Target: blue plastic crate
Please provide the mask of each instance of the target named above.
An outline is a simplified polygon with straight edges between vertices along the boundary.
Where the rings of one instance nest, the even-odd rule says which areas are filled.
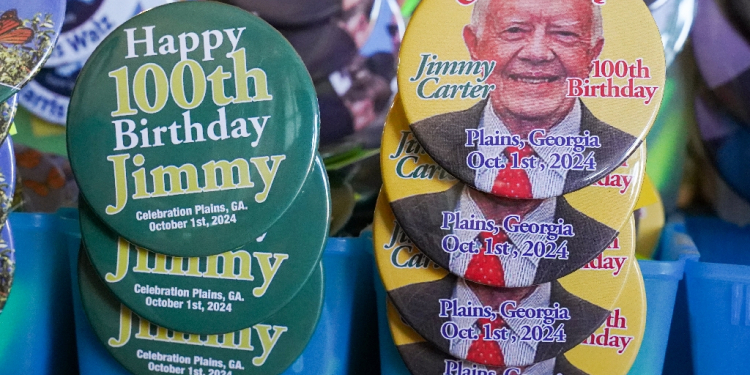
[[[687,232],[692,238],[700,254],[700,261],[687,262],[686,267],[687,294],[690,322],[690,332],[692,343],[693,371],[697,375],[732,374],[746,374],[750,372],[750,272],[750,227],[742,228],[713,217],[688,217],[685,221]]]
[[[6,306],[0,318],[0,374],[77,374],[75,335],[70,288],[70,274],[67,267],[67,251],[62,234],[57,231],[57,219],[55,215],[12,213],[9,218],[15,244],[16,256],[16,270],[12,289]]]

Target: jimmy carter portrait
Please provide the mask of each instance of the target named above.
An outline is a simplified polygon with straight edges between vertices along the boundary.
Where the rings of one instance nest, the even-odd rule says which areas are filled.
[[[499,197],[477,191],[460,182],[446,191],[412,196],[391,202],[391,207],[398,222],[417,248],[439,265],[457,275],[483,284],[501,287],[519,287],[546,282],[557,279],[578,270],[604,250],[616,237],[617,231],[591,218],[572,207],[563,196],[538,200],[524,200]],[[458,229],[454,226],[444,226],[444,217],[460,211],[462,219],[486,220],[491,219],[500,226],[510,214],[520,217],[520,223],[564,223],[573,229],[575,236],[561,236],[551,241],[547,234],[514,232],[500,234],[503,238],[493,237],[496,243],[505,242],[509,250],[516,250],[522,254],[528,251],[526,241],[554,242],[559,248],[565,241],[567,245],[567,258],[557,257],[516,256],[509,251],[505,254],[487,252],[482,245],[486,243],[481,231]],[[448,252],[443,247],[445,236],[452,236],[461,242],[474,244],[474,249],[481,249],[472,253],[455,250]]]
[[[495,367],[475,364],[470,362],[458,360],[454,357],[440,351],[431,344],[425,341],[397,346],[397,348],[407,367],[413,375],[442,375],[446,373],[460,374],[459,365],[464,369],[472,369],[475,365],[478,370],[482,370],[487,374],[494,370],[496,375],[504,375],[504,371],[509,367]],[[588,375],[587,373],[579,369],[570,363],[564,355],[557,357],[528,366],[519,366],[509,375]]]
[[[453,275],[448,275],[437,281],[413,284],[392,290],[389,295],[404,321],[429,342],[443,352],[458,358],[497,367],[512,366],[527,366],[559,356],[579,344],[593,333],[609,317],[609,311],[571,294],[558,281],[522,288],[496,288],[468,282]],[[476,317],[458,316],[446,307],[446,302],[440,300],[456,301],[454,306],[491,306],[494,311],[500,311],[504,302],[513,301],[517,310],[555,307],[559,310],[567,309],[569,318],[552,322],[520,315],[496,319],[491,327],[499,329],[506,328],[520,338],[524,335],[524,326],[551,326],[550,332],[562,325],[566,340],[549,342],[529,340],[484,340],[483,333],[488,322]],[[443,335],[443,325],[448,322],[453,322],[455,327],[462,330],[472,329],[477,335],[473,339],[447,338]],[[445,317],[440,317],[441,311],[447,313]]]
[[[504,196],[522,198],[541,198],[560,195],[592,184],[616,168],[641,143],[636,138],[597,119],[580,99],[566,96],[566,78],[587,78],[604,45],[601,9],[590,0],[476,0],[470,23],[463,29],[463,38],[473,61],[493,61],[497,64],[485,83],[496,86],[486,99],[466,110],[437,115],[411,124],[411,128],[422,145],[438,164],[464,182],[482,191]],[[524,141],[534,129],[544,130],[547,136],[597,136],[601,147],[589,146],[582,153],[583,157],[592,153],[597,166],[592,170],[534,168],[522,169],[527,174],[525,182],[518,182],[492,166],[467,166],[467,157],[476,150],[487,158],[508,161],[508,152],[513,152],[513,148],[500,145],[483,145],[466,141],[469,129],[481,129],[486,135],[517,136]],[[527,145],[520,157],[534,156],[549,166],[556,162],[554,154],[571,153],[572,146],[533,146]],[[528,186],[520,193],[507,187],[520,184]]]

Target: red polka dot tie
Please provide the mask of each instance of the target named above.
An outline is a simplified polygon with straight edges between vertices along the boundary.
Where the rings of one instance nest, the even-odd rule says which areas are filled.
[[[532,187],[528,175],[524,169],[511,169],[512,154],[517,154],[517,158],[519,162],[525,158],[535,154],[533,149],[528,145],[522,149],[515,147],[506,147],[503,152],[508,160],[504,169],[500,170],[497,175],[492,190],[492,194],[509,198],[526,199],[533,199]]]
[[[498,256],[491,254],[487,254],[486,243],[486,239],[491,237],[493,244],[504,243],[508,241],[508,237],[504,232],[500,231],[497,235],[487,232],[481,232],[478,237],[481,242],[481,248],[478,254],[473,254],[463,278],[482,284],[497,287],[505,287],[504,276],[504,272],[502,264]]]
[[[493,366],[505,366],[504,357],[502,350],[498,342],[494,340],[485,340],[485,330],[484,325],[489,324],[491,330],[501,329],[507,325],[502,318],[498,317],[494,321],[484,318],[477,319],[477,325],[480,331],[478,339],[471,343],[466,359],[472,362]]]

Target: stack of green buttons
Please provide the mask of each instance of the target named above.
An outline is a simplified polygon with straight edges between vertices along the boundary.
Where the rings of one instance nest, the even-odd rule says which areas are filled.
[[[312,335],[320,315],[323,298],[322,252],[327,238],[330,215],[329,187],[322,161],[315,151],[318,145],[319,113],[313,84],[299,56],[281,34],[259,18],[237,7],[211,2],[184,2],[161,6],[138,15],[113,31],[97,48],[80,73],[68,113],[68,153],[82,196],[80,215],[83,242],[78,266],[82,300],[93,330],[113,356],[135,375],[159,372],[182,373],[280,374],[300,355]]]

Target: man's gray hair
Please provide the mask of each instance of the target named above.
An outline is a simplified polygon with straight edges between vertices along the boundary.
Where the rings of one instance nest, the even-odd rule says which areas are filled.
[[[471,18],[471,24],[478,36],[483,32],[485,19],[484,15],[488,12],[490,3],[494,1],[508,1],[506,0],[477,0],[474,5],[474,6]],[[603,20],[600,6],[596,5],[591,2],[592,10],[592,32],[591,45],[592,47],[596,45],[601,38],[602,40],[604,36],[603,27]],[[556,2],[560,0],[552,0]]]

